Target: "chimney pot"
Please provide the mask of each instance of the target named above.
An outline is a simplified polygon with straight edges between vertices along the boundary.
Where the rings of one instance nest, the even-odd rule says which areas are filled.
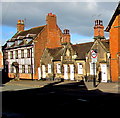
[[[24,20],[18,20],[17,25],[17,31],[19,32],[20,31],[24,31]]]
[[[103,38],[104,36],[104,28],[102,20],[95,20],[94,32],[94,36],[95,38],[99,37]]]

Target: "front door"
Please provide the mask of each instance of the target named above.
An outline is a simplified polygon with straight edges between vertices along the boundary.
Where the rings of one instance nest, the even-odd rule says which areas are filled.
[[[105,64],[101,64],[101,75],[102,79],[101,82],[107,82],[107,65]]]
[[[46,78],[46,70],[45,65],[42,65],[42,78]]]
[[[64,79],[68,79],[68,65],[64,65]]]
[[[72,63],[70,66],[70,80],[74,80],[74,65]]]

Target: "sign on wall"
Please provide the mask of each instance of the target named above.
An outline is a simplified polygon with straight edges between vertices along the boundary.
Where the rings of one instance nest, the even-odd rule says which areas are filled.
[[[91,50],[91,58],[93,63],[97,62],[97,51],[95,50]]]

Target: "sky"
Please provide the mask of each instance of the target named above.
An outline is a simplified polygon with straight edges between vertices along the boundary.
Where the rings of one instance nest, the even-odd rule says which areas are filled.
[[[117,6],[118,2],[107,2],[109,1],[103,2],[96,2],[94,1],[92,2],[89,0],[90,2],[64,2],[38,2],[38,0],[34,0],[34,2],[27,0],[30,2],[25,2],[25,0],[21,0],[21,2],[18,0],[10,0],[1,0],[4,1],[0,3],[1,18],[0,21],[0,41],[1,45],[4,45],[6,41],[12,37],[16,32],[17,31],[16,27],[17,21],[18,19],[25,20],[25,30],[29,29],[33,27],[44,25],[46,24],[46,15],[51,12],[57,16],[57,23],[61,30],[68,29],[70,30],[71,40],[73,44],[93,41],[94,29],[93,30],[94,25],[94,21],[97,19],[103,20],[103,24],[105,28],[106,28]],[[110,34],[106,33],[105,32],[105,37],[108,38]]]

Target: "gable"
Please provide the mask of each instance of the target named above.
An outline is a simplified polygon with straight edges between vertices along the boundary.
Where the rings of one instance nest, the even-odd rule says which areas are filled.
[[[101,50],[101,49],[105,51],[105,52],[109,52],[109,40],[102,40],[104,41],[100,40],[96,40],[89,51],[88,54],[90,54],[91,50],[95,49],[97,52]]]

